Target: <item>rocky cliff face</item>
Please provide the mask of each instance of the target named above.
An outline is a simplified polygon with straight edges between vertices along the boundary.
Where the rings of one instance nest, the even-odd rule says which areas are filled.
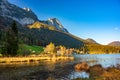
[[[11,19],[16,21],[23,25],[30,24],[31,24],[38,20],[37,16],[32,12],[33,11],[28,8],[23,8],[25,9],[20,8],[13,4],[11,4],[6,0],[0,0],[0,16],[2,17]]]
[[[68,32],[67,29],[66,30],[57,18],[50,18],[46,21],[47,23],[47,24],[55,27],[56,29],[64,32]]]

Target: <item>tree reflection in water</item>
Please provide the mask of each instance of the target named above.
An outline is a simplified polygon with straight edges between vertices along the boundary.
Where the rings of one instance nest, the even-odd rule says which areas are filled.
[[[71,73],[74,69],[74,68],[73,64],[67,64],[71,61],[67,60],[61,60],[55,61],[57,60],[50,60],[52,61],[48,61],[43,64],[43,69],[41,70],[39,70],[30,74],[30,75],[24,77],[25,79],[30,80],[34,79],[37,80],[57,80],[55,79],[60,80],[70,80],[68,76],[66,75],[70,74],[70,71]]]

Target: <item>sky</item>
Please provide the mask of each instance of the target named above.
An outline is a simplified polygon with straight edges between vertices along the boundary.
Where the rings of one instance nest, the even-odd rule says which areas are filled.
[[[99,43],[103,44],[107,44],[113,41],[120,41],[120,0],[7,0],[11,3],[17,5],[22,8],[27,7],[31,8],[33,12],[37,15],[40,20],[46,20],[49,18],[58,18],[64,27],[72,34],[79,37],[84,39],[91,38],[98,42]]]

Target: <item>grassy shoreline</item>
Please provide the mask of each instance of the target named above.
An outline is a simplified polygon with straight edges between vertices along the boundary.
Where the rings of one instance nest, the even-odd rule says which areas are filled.
[[[73,60],[75,58],[73,57],[62,56],[58,57],[41,57],[37,56],[39,57],[36,56],[34,57],[1,57],[0,59],[0,63],[14,63],[18,62],[16,63],[23,62],[33,62],[43,60],[53,61],[54,60],[64,60],[68,59],[69,60]]]

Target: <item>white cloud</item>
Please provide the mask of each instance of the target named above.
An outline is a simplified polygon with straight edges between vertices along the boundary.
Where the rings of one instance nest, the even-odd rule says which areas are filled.
[[[114,30],[119,30],[119,28],[117,27],[115,27]]]

